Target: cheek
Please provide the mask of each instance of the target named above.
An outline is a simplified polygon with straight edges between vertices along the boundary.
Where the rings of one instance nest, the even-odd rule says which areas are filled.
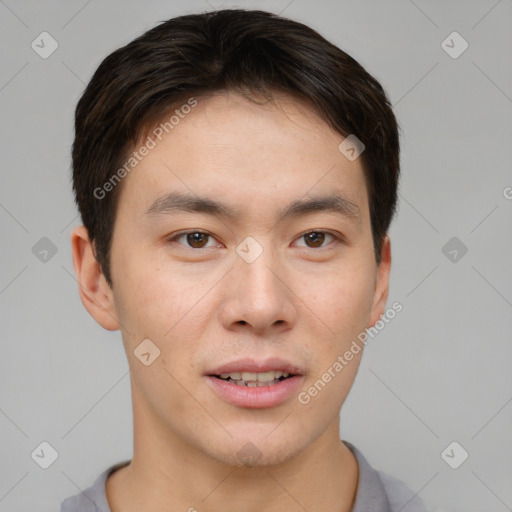
[[[361,352],[353,357],[349,362],[345,361],[343,365],[339,362],[336,366],[337,357],[344,355],[344,350],[338,350],[327,358],[310,376],[297,398],[300,405],[298,411],[303,413],[295,416],[307,431],[311,426],[311,418],[314,417],[317,425],[324,425],[334,420],[344,403],[354,382],[360,362]]]
[[[195,352],[194,344],[198,338],[194,322],[196,309],[193,309],[194,299],[178,289],[178,280],[176,276],[155,270],[132,267],[128,276],[120,288],[116,297],[116,307],[121,321],[126,328],[122,334],[124,346],[138,391],[144,397],[144,402],[151,403],[153,410],[164,416],[163,403],[177,414],[182,413],[187,401],[180,383],[189,388],[188,380],[191,368],[190,355]],[[147,339],[153,343],[148,350],[153,354],[159,354],[147,367],[137,356],[138,348],[142,341]]]
[[[311,314],[308,310],[314,313],[315,321],[322,325],[321,329],[327,337],[334,336],[339,340],[340,336],[344,339],[365,328],[369,320],[373,298],[375,278],[375,269],[370,265],[357,264],[343,266],[341,270],[330,272],[323,276],[317,276],[303,280],[298,294],[306,306],[305,313]]]
[[[161,334],[172,327],[174,318],[182,314],[181,310],[185,308],[184,297],[181,289],[182,285],[174,273],[160,271],[162,267],[161,262],[156,260],[149,251],[138,251],[133,249],[113,251],[112,258],[115,264],[116,275],[113,275],[115,286],[115,296],[116,310],[124,321],[132,327],[130,331],[150,328],[154,335],[157,331]]]
[[[202,281],[196,282],[186,279],[179,273],[160,266],[155,262],[149,264],[142,261],[138,264],[133,260],[126,268],[125,279],[115,294],[116,310],[119,319],[125,329],[123,333],[123,337],[128,354],[142,341],[148,337],[160,349],[162,357],[168,357],[169,361],[180,361],[180,367],[189,359],[201,337],[201,332],[212,312],[208,310],[209,302],[204,300],[205,290],[210,288],[211,284]]]

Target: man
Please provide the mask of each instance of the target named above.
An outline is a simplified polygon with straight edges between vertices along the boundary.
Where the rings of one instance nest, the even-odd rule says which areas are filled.
[[[386,314],[391,257],[388,230],[395,209],[399,171],[399,142],[397,122],[382,87],[355,60],[304,25],[262,11],[222,10],[168,20],[107,57],[97,70],[77,106],[73,155],[74,188],[83,223],[72,232],[73,259],[84,307],[104,329],[121,331],[131,374],[134,428],[134,458],[106,469],[87,491],[64,501],[60,512],[209,511],[421,511],[422,504],[404,484],[371,468],[359,450],[339,437],[339,413],[355,378],[365,342],[364,333]]]

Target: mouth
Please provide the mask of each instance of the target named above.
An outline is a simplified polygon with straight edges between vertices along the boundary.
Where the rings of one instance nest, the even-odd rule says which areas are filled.
[[[255,372],[226,372],[219,375],[214,374],[209,376],[240,386],[249,387],[258,387],[273,386],[287,379],[297,376],[286,371],[285,371],[277,370],[279,371]]]
[[[216,395],[224,401],[241,408],[270,408],[281,404],[289,399],[297,392],[304,381],[305,372],[301,367],[280,359],[275,358],[262,361],[257,361],[250,359],[235,361],[221,366],[213,370],[206,372],[207,381]]]

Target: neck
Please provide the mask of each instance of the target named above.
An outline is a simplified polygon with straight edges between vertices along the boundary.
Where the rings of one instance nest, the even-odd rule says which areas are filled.
[[[128,512],[146,510],[166,512],[177,511],[202,512],[222,510],[227,512],[243,510],[247,512],[318,511],[330,510],[344,512],[351,511],[357,488],[358,476],[357,462],[351,451],[339,439],[339,415],[335,418],[323,433],[299,453],[278,464],[257,465],[253,467],[235,466],[215,459],[203,452],[153,417],[149,411],[138,410],[134,399],[134,455],[130,464],[116,471],[107,481],[106,492],[112,512]]]

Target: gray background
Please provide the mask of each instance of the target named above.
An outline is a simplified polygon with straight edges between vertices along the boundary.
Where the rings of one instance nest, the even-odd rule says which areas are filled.
[[[399,212],[391,231],[394,257],[389,305],[400,300],[404,310],[368,345],[358,377],[342,413],[342,437],[358,446],[374,466],[402,479],[435,511],[512,511],[512,371],[512,274],[510,270],[512,239],[512,184],[512,1],[319,1],[291,0],[242,2],[220,1],[26,1],[0,0],[2,73],[0,80],[1,148],[0,224],[2,231],[2,263],[0,267],[0,298],[2,338],[0,369],[0,511],[56,511],[62,499],[87,487],[109,465],[131,457],[132,435],[128,368],[119,333],[104,332],[81,306],[72,265],[69,234],[79,222],[71,193],[70,166],[74,107],[85,85],[104,56],[167,17],[230,6],[267,9],[309,24],[362,63],[387,89],[403,131],[402,177]],[[455,440],[470,454],[458,470],[447,466],[440,453]],[[48,31],[60,46],[48,59],[42,59],[30,46],[42,31]],[[45,440],[58,451],[58,459],[47,469],[40,468],[30,455]],[[455,30],[470,44],[467,50],[454,60],[440,44]],[[442,247],[455,235],[469,250],[453,262],[442,252]],[[58,251],[42,262],[31,248],[44,236],[50,239]],[[460,50],[460,41],[448,44]]]

